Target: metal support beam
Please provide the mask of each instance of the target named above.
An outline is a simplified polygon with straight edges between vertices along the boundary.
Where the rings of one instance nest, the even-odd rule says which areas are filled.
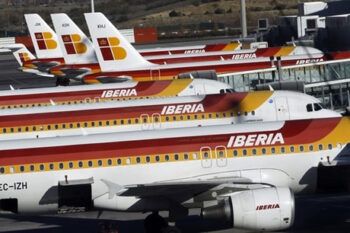
[[[246,5],[245,0],[241,0],[240,3],[241,1],[241,10],[240,8],[241,14],[241,24],[242,34],[242,38],[246,38],[247,36],[247,27],[246,10]]]
[[[94,0],[91,0],[91,12],[94,13],[95,11]]]

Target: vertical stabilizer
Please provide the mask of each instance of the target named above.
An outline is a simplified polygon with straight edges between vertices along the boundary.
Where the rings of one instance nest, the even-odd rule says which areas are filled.
[[[13,52],[13,54],[15,58],[21,67],[26,62],[36,59],[36,58],[26,47],[22,47],[22,48]]]
[[[131,70],[143,68],[149,68],[154,67],[159,65],[150,63],[140,55],[138,51],[134,48],[105,16],[101,13],[85,13],[85,17],[96,52],[97,57],[101,67],[101,71],[116,71]]]
[[[63,57],[57,38],[56,34],[42,18],[37,14],[25,14],[25,18],[30,34],[34,47],[36,55],[39,59],[48,58],[59,58]]]
[[[58,37],[59,44],[62,49],[63,56],[66,64],[85,64],[98,63],[94,48],[92,43],[87,37],[83,31],[64,13],[58,14],[51,14],[51,16],[54,26],[56,32]]]

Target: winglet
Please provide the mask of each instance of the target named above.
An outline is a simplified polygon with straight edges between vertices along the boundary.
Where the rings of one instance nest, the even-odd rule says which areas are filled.
[[[31,38],[33,42],[34,47],[37,57],[41,59],[44,58],[58,58],[63,56],[60,48],[58,42],[56,33],[49,26],[38,14],[25,14],[25,18]]]
[[[109,199],[112,199],[114,196],[119,194],[124,188],[123,186],[116,184],[112,182],[108,181],[104,179],[101,179],[101,180],[108,188],[109,195]]]
[[[28,61],[36,59],[36,58],[26,47],[22,47],[22,48],[17,50],[13,52],[13,54],[15,58],[21,67],[24,63]]]
[[[66,64],[81,64],[98,63],[94,48],[92,43],[85,34],[71,19],[67,14],[61,13],[59,14],[51,14],[52,21],[54,25],[55,30],[57,34],[59,43],[62,50],[63,56]]]
[[[139,53],[126,39],[110,21],[106,18],[104,14],[100,13],[84,13],[85,17],[96,52],[97,57],[101,67],[101,71],[118,71],[142,68],[149,68],[157,65],[149,62],[139,54]]]

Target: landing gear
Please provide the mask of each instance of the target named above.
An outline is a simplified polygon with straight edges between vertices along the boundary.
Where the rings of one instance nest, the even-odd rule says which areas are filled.
[[[180,233],[180,230],[175,227],[169,226],[167,221],[162,217],[157,213],[159,212],[153,212],[153,213],[147,216],[144,222],[145,232],[148,233]]]

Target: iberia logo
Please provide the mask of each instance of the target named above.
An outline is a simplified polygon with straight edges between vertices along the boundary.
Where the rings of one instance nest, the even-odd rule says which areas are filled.
[[[49,32],[44,32],[40,33],[35,33],[35,36],[38,46],[40,50],[45,50],[56,49],[57,47],[57,42],[53,39],[53,35]]]
[[[97,39],[103,58],[105,61],[116,60],[121,60],[125,59],[127,54],[125,49],[119,46],[120,42],[118,38],[114,37],[111,37],[107,38],[99,38]]]
[[[82,41],[81,36],[77,34],[73,34],[69,35],[62,35],[62,38],[67,54],[82,54],[86,52],[87,51],[87,47],[86,46]]]
[[[25,52],[21,53],[19,53],[20,60],[24,63],[25,62],[31,60],[29,54]]]

